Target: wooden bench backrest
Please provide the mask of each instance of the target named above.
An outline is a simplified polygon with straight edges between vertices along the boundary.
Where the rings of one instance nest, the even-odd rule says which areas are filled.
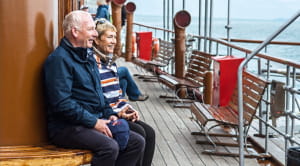
[[[153,60],[154,61],[160,62],[160,63],[165,65],[166,66],[167,66],[172,58],[174,58],[174,53],[175,47],[173,43],[171,42],[160,39],[159,40],[159,44],[160,46],[159,51],[157,55]]]
[[[185,75],[185,79],[200,85],[201,86],[203,86],[205,74],[205,72],[210,70],[210,66],[212,61],[211,56],[211,55],[200,51],[194,50],[193,50]]]
[[[243,99],[244,119],[244,125],[249,125],[251,122],[255,114],[261,100],[263,96],[265,90],[267,86],[267,81],[261,79],[254,75],[247,72],[243,72]],[[228,106],[238,114],[238,99],[237,86],[231,98]]]

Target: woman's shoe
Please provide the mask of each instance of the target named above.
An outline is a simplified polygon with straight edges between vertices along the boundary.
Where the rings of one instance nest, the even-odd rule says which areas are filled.
[[[130,101],[144,101],[148,99],[150,97],[147,95],[142,94],[140,95],[139,95],[137,99],[133,99],[129,98]]]

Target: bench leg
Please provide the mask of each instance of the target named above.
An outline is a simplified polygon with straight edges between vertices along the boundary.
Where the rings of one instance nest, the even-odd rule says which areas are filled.
[[[146,82],[158,82],[158,80],[157,76],[151,76],[143,78],[143,81]]]
[[[175,96],[170,96],[166,94],[164,95],[160,95],[159,98],[166,98],[171,99],[175,99]]]
[[[235,157],[239,157],[239,153],[222,152],[214,151],[216,152],[208,151],[204,151],[201,153],[211,155],[224,156]],[[251,158],[266,159],[271,158],[272,156],[268,154],[263,153],[259,154],[261,153],[256,153],[252,154],[245,154],[246,159],[247,158]]]
[[[223,124],[217,124],[212,126],[207,129],[198,121],[196,119],[197,124],[200,126],[201,130],[200,132],[193,132],[190,134],[195,135],[202,135],[206,137],[207,139],[207,141],[203,141],[197,140],[196,143],[199,144],[206,144],[213,145],[214,149],[210,150],[204,150],[203,152],[204,154],[217,155],[230,156],[234,157],[238,157],[239,154],[228,152],[220,152],[217,150],[217,146],[237,147],[239,147],[238,140],[238,133],[236,128],[234,128],[236,134],[222,133],[214,133],[208,132],[212,129],[218,126],[220,126]],[[248,128],[246,128],[244,132],[245,133],[244,144],[244,148],[247,153],[249,153],[244,157],[257,158],[265,158],[266,156],[267,155],[257,154],[253,154],[253,152],[249,152],[248,149],[249,148],[253,148],[253,145],[248,143],[247,142],[248,135],[247,134]],[[237,138],[236,143],[224,142],[216,142],[211,139],[211,136],[220,137],[235,137]]]
[[[140,66],[136,64],[135,66],[137,70],[137,71],[141,71],[139,72],[143,74],[135,74],[132,76],[139,77],[137,78],[142,79],[142,77],[151,76],[153,75],[146,75],[148,74],[144,71],[147,69],[143,68],[143,66]]]
[[[222,146],[235,147],[239,147],[239,144],[237,143],[220,142],[213,142],[218,146]],[[196,143],[199,144],[206,144],[210,145],[212,143],[208,141],[203,141],[197,140]],[[247,146],[245,143],[245,149],[254,147],[252,145],[248,143]]]
[[[207,133],[211,136],[222,137],[237,137],[237,135],[235,134],[219,133]],[[201,132],[192,132],[192,135],[205,135],[205,133]]]
[[[208,133],[208,130],[205,130],[205,126],[203,126],[197,119],[196,122],[199,126],[203,132],[205,136],[210,143],[214,147],[213,150],[209,150],[207,151],[216,152],[217,150],[217,146],[211,138]],[[194,132],[190,133],[193,134],[193,133]],[[197,144],[197,141],[196,142]]]
[[[178,87],[176,91],[175,92],[175,97],[173,99],[167,100],[166,101],[166,102],[171,103],[176,103],[172,105],[174,106],[172,107],[177,108],[190,108],[191,104],[192,103],[198,100],[197,99],[197,98],[195,94],[193,92],[193,97],[190,96],[186,90],[187,96],[188,97],[182,98],[179,97],[179,92],[180,94],[182,89],[187,89],[187,87],[185,86],[181,86],[183,87]]]
[[[170,91],[167,91],[171,89],[167,87],[165,87],[167,86],[160,82],[159,83],[159,84],[163,90],[165,94],[164,95],[160,95],[159,98],[171,98],[171,99],[175,98],[175,96],[171,96],[169,95]]]

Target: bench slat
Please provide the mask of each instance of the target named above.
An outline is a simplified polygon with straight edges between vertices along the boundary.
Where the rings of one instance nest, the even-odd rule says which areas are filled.
[[[72,149],[68,149],[58,148],[52,145],[46,145],[42,146],[16,146],[0,147],[0,165],[5,165],[9,166],[18,165],[50,165],[71,166],[77,166],[90,163],[92,158],[92,154],[90,151],[86,150]]]
[[[211,59],[211,55],[199,51],[193,50],[190,58],[188,67],[185,74],[184,78],[182,79],[174,77],[175,76],[167,75],[163,76],[164,78],[159,78],[159,81],[164,84],[173,89],[174,89],[179,86],[185,86],[189,88],[198,88],[203,86],[204,76],[205,78],[205,72],[210,70]],[[169,77],[169,79],[165,78]]]
[[[194,102],[191,106],[191,111],[195,114],[196,118],[200,121],[200,123],[205,125],[209,120],[213,120],[214,118],[208,111],[205,106],[206,105],[204,105],[199,102]]]

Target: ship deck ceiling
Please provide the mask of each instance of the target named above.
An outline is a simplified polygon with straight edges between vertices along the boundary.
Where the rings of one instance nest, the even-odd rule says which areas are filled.
[[[202,150],[212,148],[210,145],[195,144],[196,140],[205,140],[204,136],[191,135],[191,131],[201,131],[197,124],[191,120],[191,113],[189,109],[181,108],[173,108],[171,104],[167,103],[164,99],[160,99],[159,96],[165,93],[159,83],[153,82],[144,82],[136,78],[134,78],[142,92],[144,92],[150,96],[148,100],[143,102],[130,102],[131,105],[140,112],[142,120],[146,122],[154,128],[156,132],[156,147],[152,166],[162,166],[164,165],[179,166],[230,166],[239,165],[238,157],[231,157],[202,154]],[[130,70],[131,74],[141,74],[141,72],[135,68],[134,64],[127,62],[126,63],[122,57],[117,62],[119,66],[126,66]],[[245,165],[250,166],[254,166],[259,165],[256,159],[245,158]],[[222,150],[229,151],[238,151],[238,148],[221,148]]]

